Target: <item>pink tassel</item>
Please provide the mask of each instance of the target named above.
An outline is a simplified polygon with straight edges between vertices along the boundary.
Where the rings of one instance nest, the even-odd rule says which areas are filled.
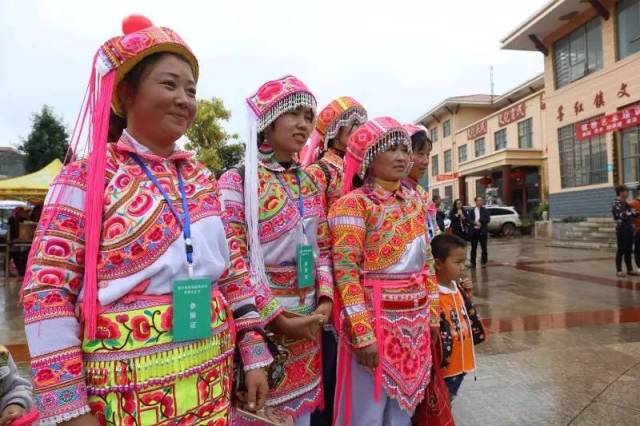
[[[19,295],[20,302],[22,303],[25,289],[31,283],[31,269],[34,256],[38,253],[42,239],[52,220],[57,216],[59,204],[64,195],[63,191],[58,186],[53,194],[48,194],[48,200],[40,222],[38,226],[39,231],[34,239],[27,262],[25,275]],[[75,152],[77,152],[81,136],[84,130],[87,117],[93,113],[92,107],[95,90],[95,70],[93,70],[85,92],[79,114],[76,121],[65,158],[63,163],[65,164],[69,161],[75,161]]]
[[[85,210],[85,255],[84,278],[82,309],[86,335],[89,340],[95,340],[97,321],[97,272],[98,254],[101,235],[106,162],[107,139],[109,124],[111,101],[116,72],[112,71],[100,78],[99,85],[93,92],[93,112],[91,119],[90,135],[92,144],[88,160],[87,191]]]
[[[362,164],[361,160],[356,159],[351,153],[350,151],[347,151],[345,158],[344,174],[343,187],[343,195],[345,195],[352,191],[353,179],[358,173],[358,171]]]
[[[375,329],[376,343],[378,347],[378,364],[375,371],[374,401],[379,402],[381,397],[382,381],[382,361],[384,357],[383,350],[384,346],[382,343],[382,328],[381,321],[382,315],[381,311],[382,299],[382,287],[379,283],[374,283],[373,290],[373,300],[375,316]]]
[[[323,136],[316,130],[314,130],[309,141],[303,148],[300,154],[301,166],[306,167],[313,163],[317,161],[322,150]]]
[[[336,393],[334,399],[334,407],[333,426],[351,426],[351,408],[352,402],[351,398],[352,388],[351,367],[352,359],[352,354],[346,342],[341,342],[339,346],[338,357],[337,379],[336,382]],[[341,409],[343,392],[345,393],[344,402],[344,409],[343,424],[339,425],[336,423]]]

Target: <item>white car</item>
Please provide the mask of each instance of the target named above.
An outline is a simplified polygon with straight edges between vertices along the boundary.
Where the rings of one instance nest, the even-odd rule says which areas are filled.
[[[506,206],[490,205],[492,206],[485,206],[490,213],[491,219],[488,225],[488,231],[493,234],[499,234],[505,236],[510,236],[515,234],[516,230],[522,226],[522,223],[519,214],[514,207]],[[471,210],[475,207],[467,206],[465,210]]]
[[[491,220],[488,225],[488,231],[495,234],[499,234],[506,236],[514,235],[517,229],[521,227],[522,223],[519,214],[514,207],[502,206],[486,206],[491,216]]]

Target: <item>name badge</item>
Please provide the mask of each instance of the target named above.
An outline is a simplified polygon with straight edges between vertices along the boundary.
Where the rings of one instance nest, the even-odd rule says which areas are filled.
[[[211,325],[211,280],[207,278],[190,279],[178,280],[174,282],[173,291],[173,331],[174,341],[179,342],[202,339],[210,337],[212,332]]]
[[[312,246],[308,244],[297,244],[297,266],[298,288],[307,288],[312,286],[315,284],[314,273],[314,254]]]

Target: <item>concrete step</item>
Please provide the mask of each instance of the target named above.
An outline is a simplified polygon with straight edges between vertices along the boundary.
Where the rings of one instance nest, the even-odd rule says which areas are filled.
[[[595,242],[573,241],[558,240],[554,240],[550,243],[546,245],[549,247],[568,248],[597,250],[614,251],[616,247],[615,243],[599,243]]]
[[[587,218],[586,222],[593,223],[613,224],[614,224],[614,222],[613,218],[609,217],[594,217],[592,218]]]
[[[563,239],[569,239],[573,238],[584,239],[591,239],[589,238],[598,239],[611,239],[615,240],[615,233],[609,232],[596,232],[598,231],[590,232],[579,231],[573,230],[575,231],[568,231]]]

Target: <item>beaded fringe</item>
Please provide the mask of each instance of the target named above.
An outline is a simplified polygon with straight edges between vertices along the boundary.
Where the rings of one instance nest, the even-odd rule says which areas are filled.
[[[222,361],[233,354],[233,346],[230,333],[222,333],[209,338],[165,351],[149,355],[145,355],[124,360],[106,361],[90,361],[85,363],[88,393],[99,395],[114,392],[136,391],[150,387],[170,383],[176,380],[196,374]]]

